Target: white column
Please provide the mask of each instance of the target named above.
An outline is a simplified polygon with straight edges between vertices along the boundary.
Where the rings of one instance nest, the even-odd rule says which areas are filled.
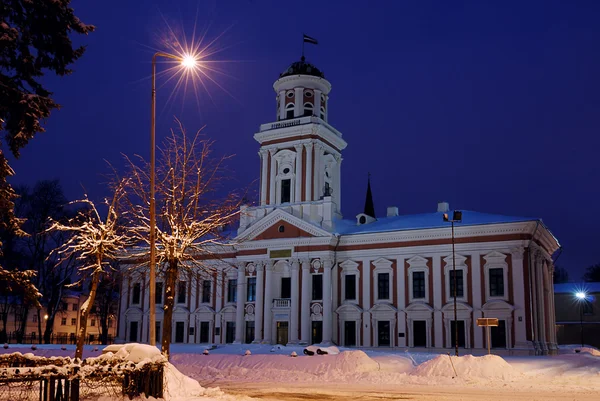
[[[406,319],[406,314],[405,310],[406,306],[405,301],[405,283],[406,278],[405,265],[405,257],[396,257],[397,263],[396,261],[397,270],[396,275],[398,294],[397,300],[398,304],[397,306],[398,310],[398,317],[397,321],[398,325],[398,333],[404,333],[404,337],[398,337],[398,346],[403,347],[407,346],[406,341],[407,336]]]
[[[260,262],[256,264],[256,289],[255,312],[255,337],[254,342],[258,343],[262,342],[263,336],[262,337],[263,325],[263,312],[264,288],[263,284],[264,268],[264,264]],[[245,282],[242,284],[247,287],[247,283]]]
[[[523,260],[523,248],[517,248],[512,250],[511,254],[512,270],[512,276],[513,280],[512,284],[514,297],[515,314],[514,318],[515,332],[515,347],[518,348],[527,347],[526,330],[526,316],[525,293],[528,286],[524,281]]]
[[[315,178],[314,183],[314,197],[313,195],[314,200],[319,200],[323,192],[323,164],[322,166],[323,160],[323,154],[324,150],[322,145],[318,143],[315,143],[315,169],[314,174]]]
[[[311,288],[311,284],[312,286],[310,271],[310,264],[308,259],[302,259],[301,263],[302,265],[302,286],[301,309],[301,341],[309,344],[311,340],[310,336],[311,328],[310,316]]]
[[[434,328],[434,347],[444,347],[443,338],[443,322],[441,309],[445,300],[442,299],[442,285],[446,284],[442,282],[441,265],[441,255],[436,255],[432,257],[433,292],[434,322],[433,320]]]
[[[302,202],[301,196],[302,180],[303,180],[302,171],[302,155],[303,145],[301,144],[294,145],[296,152],[295,178],[295,202]]]
[[[295,88],[295,109],[294,116],[297,117],[302,117],[304,113],[304,97],[303,93],[304,89],[302,88]]]
[[[320,112],[321,98],[322,91],[320,90],[316,89],[314,90],[314,94],[313,101],[314,99],[313,106],[313,116],[320,116]]]
[[[371,276],[370,259],[367,258],[362,260],[363,272],[362,276],[363,310],[362,328],[363,336],[363,341],[362,345],[365,347],[371,347],[371,314],[369,311],[371,307],[370,303],[371,285]]]
[[[291,332],[289,336],[290,342],[294,344],[298,342],[298,337],[299,305],[300,300],[299,293],[299,261],[294,259],[291,263],[291,303],[290,330]]]
[[[275,181],[276,177],[276,172],[277,164],[275,158],[274,160],[274,156],[277,152],[277,149],[269,149],[270,159],[270,171],[269,194],[269,204],[274,205],[277,203],[275,197],[276,190],[276,185]]]
[[[236,319],[236,332],[235,343],[239,344],[243,342],[244,322],[244,312],[246,287],[244,282],[245,278],[245,263],[238,264],[237,291]]]
[[[332,280],[331,269],[333,265],[331,260],[324,260],[323,295],[323,343],[331,343],[332,337],[332,318],[333,320],[332,311]]]
[[[474,337],[473,342],[473,348],[483,348],[483,336],[482,329],[476,325],[476,319],[482,317],[481,309],[482,307],[482,292],[485,288],[481,288],[481,278],[482,270],[481,272],[480,253],[471,253],[471,266],[472,272],[471,276],[472,282],[472,297]]]
[[[538,296],[538,312],[539,334],[540,347],[545,353],[547,350],[547,340],[545,326],[545,319],[544,296],[544,281],[543,270],[544,266],[543,259],[540,257],[536,263],[536,269]]]
[[[311,143],[305,143],[306,155],[306,170],[305,183],[306,195],[305,201],[309,201],[313,200],[312,193],[312,166],[313,144]]]
[[[270,344],[272,336],[272,305],[273,301],[272,290],[273,285],[272,281],[273,267],[273,263],[270,259],[265,266],[266,274],[265,286],[264,307],[264,331],[263,338],[264,342]]]
[[[336,312],[338,306],[338,295],[339,291],[338,280],[338,272],[339,266],[337,262],[333,267],[332,274],[332,332],[332,336],[335,341],[333,342],[339,343],[340,340],[338,334],[339,333],[338,326],[338,316]]]
[[[279,92],[279,114],[278,119],[280,120],[284,120],[286,116],[285,113],[285,108],[286,104],[285,99],[285,90],[284,92],[283,90]]]
[[[268,156],[268,151],[264,149],[259,150],[259,154],[261,161],[261,183],[260,202],[261,206],[266,205],[267,194],[267,190]]]

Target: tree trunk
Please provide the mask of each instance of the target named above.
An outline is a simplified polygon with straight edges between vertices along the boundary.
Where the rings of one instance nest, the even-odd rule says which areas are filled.
[[[165,295],[164,312],[162,326],[162,346],[161,350],[165,357],[169,358],[171,341],[173,308],[175,303],[175,289],[177,278],[177,271],[178,263],[177,258],[168,262],[166,273],[166,284]]]
[[[92,284],[89,295],[88,299],[84,303],[81,308],[81,313],[80,326],[78,335],[77,340],[75,358],[81,359],[85,342],[87,327],[87,320],[92,308],[96,294],[97,289],[100,277],[101,272],[99,269],[92,274]]]

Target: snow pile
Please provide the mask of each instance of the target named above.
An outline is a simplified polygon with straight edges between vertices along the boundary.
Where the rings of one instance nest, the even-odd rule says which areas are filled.
[[[478,378],[491,379],[491,378],[509,380],[517,378],[522,375],[502,358],[495,355],[487,355],[479,357],[468,355],[460,357],[451,357],[447,355],[440,355],[432,359],[417,366],[412,375],[423,377],[434,377],[438,376],[449,377],[455,377],[454,370],[455,368],[458,377]]]
[[[198,396],[203,395],[204,390],[197,381],[182,374],[176,367],[169,363],[165,367],[165,376],[166,382],[165,395],[164,393],[165,400],[179,400],[183,398]]]
[[[365,352],[359,350],[357,351],[345,351],[336,356],[335,367],[344,374],[372,372],[379,370],[379,364],[369,357]]]
[[[582,353],[588,353],[594,356],[600,356],[600,351],[597,349],[590,347],[580,347],[574,350],[574,352],[580,351],[578,352]]]

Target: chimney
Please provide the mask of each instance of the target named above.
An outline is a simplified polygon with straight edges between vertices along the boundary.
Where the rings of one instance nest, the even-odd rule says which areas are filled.
[[[449,203],[447,202],[438,202],[437,211],[438,212],[445,213],[449,212],[450,208],[449,207]]]
[[[398,216],[398,207],[390,206],[391,207],[387,207],[387,217],[391,217]]]

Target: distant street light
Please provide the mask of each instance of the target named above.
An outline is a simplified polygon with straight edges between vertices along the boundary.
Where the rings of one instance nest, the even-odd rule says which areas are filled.
[[[583,319],[583,311],[585,302],[587,302],[587,295],[586,293],[582,291],[578,291],[575,295],[577,299],[580,306],[580,328],[581,342],[581,346],[584,347],[584,338]]]
[[[149,307],[150,311],[149,322],[149,342],[151,346],[156,346],[156,305],[155,296],[156,274],[155,270],[156,266],[155,233],[156,228],[155,205],[155,130],[156,120],[155,116],[156,100],[156,61],[157,57],[169,58],[178,61],[183,68],[188,69],[193,69],[198,64],[197,56],[190,54],[186,54],[179,56],[161,52],[156,52],[152,59],[152,82],[151,105],[151,136],[150,140],[151,144],[150,169],[150,239],[149,237],[150,247],[149,280]]]
[[[44,320],[48,320],[49,317],[48,314],[45,314],[44,316]]]
[[[453,283],[454,313],[454,319],[455,349],[455,355],[459,356],[458,346],[459,347],[458,333],[457,310],[457,280],[455,264],[455,253],[454,230],[454,222],[462,222],[462,211],[453,211],[453,216],[450,220],[447,212],[443,214],[443,222],[451,222],[452,234],[451,236],[452,240],[453,278]]]

